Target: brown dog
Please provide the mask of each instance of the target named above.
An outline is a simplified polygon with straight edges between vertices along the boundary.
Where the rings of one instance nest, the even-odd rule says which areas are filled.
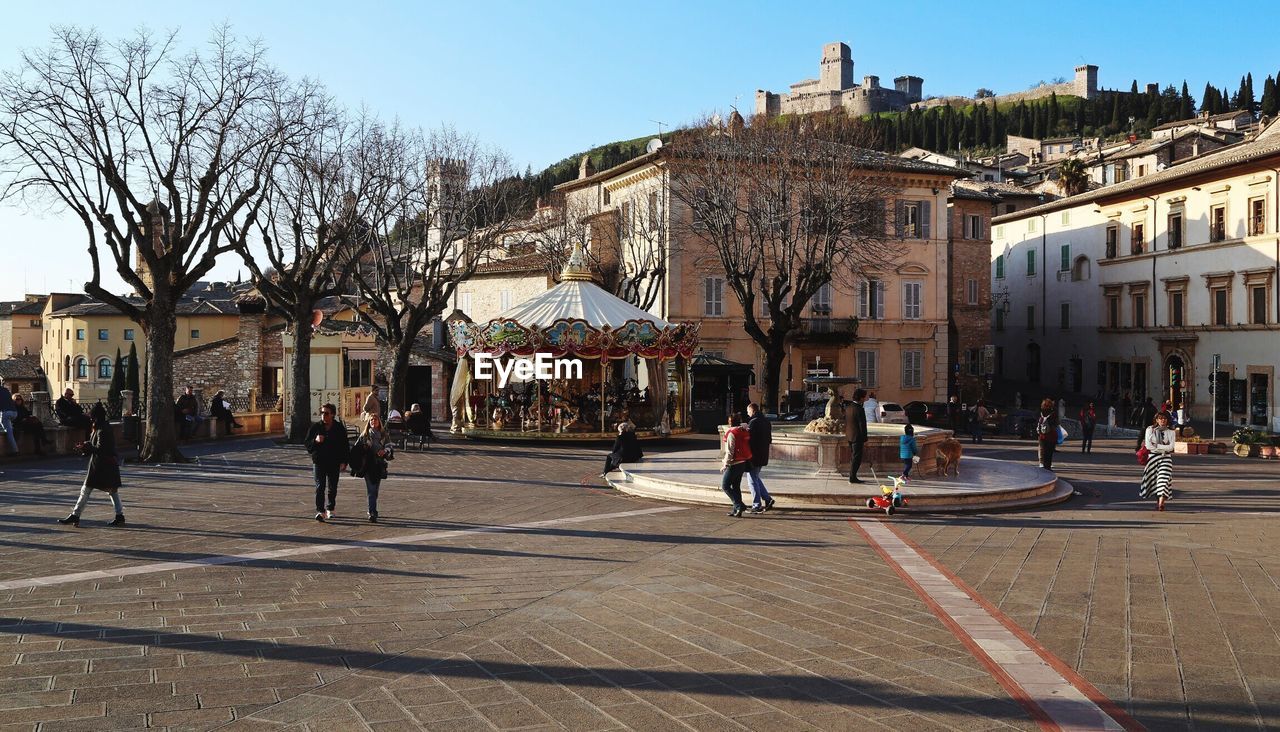
[[[963,449],[961,443],[953,438],[947,438],[938,445],[935,455],[935,460],[938,471],[943,476],[947,475],[949,469],[953,469],[956,476],[958,476],[958,471]]]

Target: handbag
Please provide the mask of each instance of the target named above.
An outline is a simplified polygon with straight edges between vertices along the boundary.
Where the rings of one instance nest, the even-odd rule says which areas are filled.
[[[1149,460],[1150,456],[1150,452],[1144,444],[1136,450],[1136,458],[1139,465],[1145,466]]]

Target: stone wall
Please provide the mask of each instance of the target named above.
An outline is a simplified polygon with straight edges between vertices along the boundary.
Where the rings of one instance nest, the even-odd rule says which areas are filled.
[[[207,396],[221,389],[230,397],[245,398],[259,391],[263,353],[270,347],[264,347],[264,341],[276,340],[275,349],[280,352],[279,332],[276,328],[268,331],[263,328],[265,315],[259,314],[247,314],[240,316],[238,335],[192,348],[174,351],[174,389],[179,394],[184,386],[191,385]]]
[[[990,343],[991,309],[990,259],[991,255],[990,203],[983,201],[956,198],[951,203],[951,236],[949,242],[949,330],[951,334],[949,360],[953,373],[957,364],[961,366],[953,381],[954,394],[970,404],[973,399],[986,395],[986,378],[979,361],[978,374],[971,374],[967,356],[972,349],[980,351]],[[982,216],[981,239],[971,239],[966,224],[968,215]],[[968,280],[975,280],[978,286],[977,304],[970,304],[968,297]]]

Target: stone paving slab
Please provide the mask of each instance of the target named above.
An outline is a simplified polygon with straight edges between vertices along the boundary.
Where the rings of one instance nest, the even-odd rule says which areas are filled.
[[[362,485],[343,479],[336,522],[311,521],[311,490],[304,452],[259,441],[208,445],[198,465],[125,469],[127,527],[109,528],[110,505],[96,496],[79,531],[57,525],[81,483],[80,463],[70,460],[5,468],[0,475],[0,557],[0,695],[0,729],[537,729],[1026,729],[1037,726],[961,640],[843,517],[777,513],[732,521],[718,508],[673,507],[618,495],[594,480],[603,450],[454,443],[399,457],[383,489],[381,525],[364,523]],[[1083,461],[1064,453],[1059,470],[1091,497],[1032,514],[958,517],[896,517],[891,525],[1148,728],[1263,727],[1280,725],[1275,699],[1280,698],[1280,593],[1275,556],[1276,472],[1271,464],[1230,458],[1174,467],[1179,493],[1169,513],[1156,514],[1131,497],[1138,470],[1125,446],[1101,444],[1101,452]],[[975,453],[1027,460],[1029,445],[998,442]],[[29,580],[98,571],[103,576],[38,584]],[[1014,666],[1029,661],[1013,647],[1001,659]],[[242,561],[201,562],[226,555]]]

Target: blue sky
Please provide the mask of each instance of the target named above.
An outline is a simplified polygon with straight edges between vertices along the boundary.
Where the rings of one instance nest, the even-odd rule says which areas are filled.
[[[853,49],[855,79],[874,73],[886,84],[901,73],[922,76],[926,94],[970,94],[980,86],[1007,93],[1071,72],[1082,61],[1099,65],[1101,86],[1127,88],[1132,80],[1187,83],[1198,99],[1207,79],[1234,91],[1243,72],[1252,71],[1259,96],[1263,77],[1280,71],[1280,42],[1274,40],[1280,9],[1268,2],[1232,8],[1213,20],[1176,2],[1119,4],[1085,1],[1059,5],[1055,12],[1037,10],[1038,3],[666,2],[614,4],[579,2],[261,2],[163,3],[50,2],[10,4],[0,29],[0,69],[14,69],[20,49],[46,45],[51,24],[69,23],[96,27],[111,39],[144,25],[154,30],[180,29],[183,45],[201,44],[215,25],[228,21],[238,33],[265,40],[273,62],[291,75],[318,78],[342,101],[415,126],[453,125],[507,150],[519,166],[540,167],[596,144],[648,134],[735,105],[749,113],[757,87],[783,92],[795,80],[816,76],[821,44],[842,39]],[[35,212],[0,204],[0,299],[14,299],[22,292],[78,291],[90,272],[82,231],[55,212]],[[237,262],[229,257],[213,275],[234,278]],[[114,274],[108,286],[124,289]]]

